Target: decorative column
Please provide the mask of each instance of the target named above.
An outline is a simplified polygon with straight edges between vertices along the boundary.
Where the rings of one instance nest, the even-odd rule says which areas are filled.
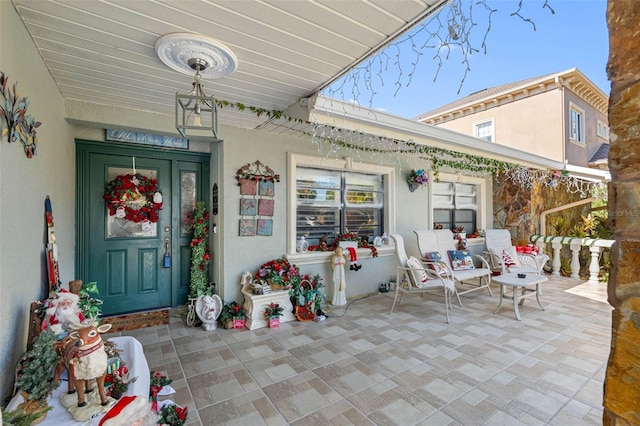
[[[640,20],[640,9],[635,1],[623,0],[608,0],[607,17],[609,32],[610,52],[607,70],[611,86],[609,106],[610,140],[609,167],[613,178],[609,188],[609,216],[616,241],[611,249],[611,271],[608,292],[609,303],[614,307],[612,315],[612,334],[611,349],[605,378],[603,424],[620,426],[640,423],[640,368],[640,354],[638,343],[640,339],[640,219],[640,175],[637,168],[640,163],[640,62],[638,58],[638,51]]]

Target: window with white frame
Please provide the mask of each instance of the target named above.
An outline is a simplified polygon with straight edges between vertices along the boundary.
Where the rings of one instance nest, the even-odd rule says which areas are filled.
[[[570,110],[570,139],[581,143],[585,143],[584,134],[584,111],[571,103]]]
[[[609,138],[609,126],[607,125],[603,122],[599,120],[597,122],[597,134],[598,136],[608,140]]]
[[[480,228],[484,228],[482,209],[482,201],[483,197],[481,195],[484,191],[484,184],[481,184],[479,179],[469,178],[467,182],[458,182],[439,180],[441,181],[432,183],[432,198],[434,227],[439,224],[445,229],[452,229],[458,226],[464,226],[464,232],[471,233]]]
[[[489,120],[474,124],[474,133],[475,137],[489,142],[494,142],[494,123],[493,119]]]
[[[372,242],[375,237],[391,231],[384,225],[389,223],[387,216],[389,201],[389,183],[392,179],[393,168],[359,163],[355,164],[350,160],[331,160],[298,154],[289,154],[289,166],[295,181],[290,183],[294,195],[290,201],[291,217],[296,220],[289,224],[291,232],[295,233],[295,240],[303,235],[310,245],[317,245],[322,237],[327,237],[327,243],[331,244],[336,235],[348,232],[355,232]]]

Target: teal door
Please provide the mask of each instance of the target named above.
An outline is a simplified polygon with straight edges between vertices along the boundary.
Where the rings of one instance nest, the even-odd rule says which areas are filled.
[[[191,234],[189,217],[197,200],[208,202],[208,154],[174,153],[144,148],[134,148],[109,144],[77,141],[78,231],[77,258],[77,276],[85,282],[96,281],[103,301],[103,315],[111,315],[169,307],[185,303],[189,289],[190,244]],[[109,201],[104,199],[106,184],[117,180],[111,192],[117,202],[111,203],[121,209],[108,208]],[[156,191],[162,196],[162,208],[158,211],[150,203]],[[133,180],[134,165],[138,178]],[[156,195],[155,202],[161,199]],[[158,191],[153,190],[153,183]]]

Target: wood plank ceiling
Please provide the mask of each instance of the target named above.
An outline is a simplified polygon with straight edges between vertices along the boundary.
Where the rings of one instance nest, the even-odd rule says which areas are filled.
[[[111,106],[121,106],[173,116],[175,92],[189,92],[193,78],[170,69],[155,55],[154,44],[158,38],[169,33],[187,32],[215,38],[234,52],[238,59],[238,69],[228,77],[204,81],[205,92],[223,100],[273,110],[284,110],[302,98],[311,96],[358,63],[440,7],[445,0],[149,0],[12,0],[64,99],[73,99]],[[226,108],[220,112],[220,123],[245,128],[259,127],[267,118]]]

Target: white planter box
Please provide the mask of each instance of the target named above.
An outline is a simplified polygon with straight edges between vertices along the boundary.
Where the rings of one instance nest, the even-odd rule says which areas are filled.
[[[287,290],[281,290],[272,292],[268,294],[256,295],[252,294],[251,285],[245,285],[242,289],[242,293],[244,297],[245,321],[245,327],[250,330],[269,326],[268,322],[263,315],[266,307],[275,302],[284,308],[284,314],[280,319],[280,324],[294,320],[293,307]]]

